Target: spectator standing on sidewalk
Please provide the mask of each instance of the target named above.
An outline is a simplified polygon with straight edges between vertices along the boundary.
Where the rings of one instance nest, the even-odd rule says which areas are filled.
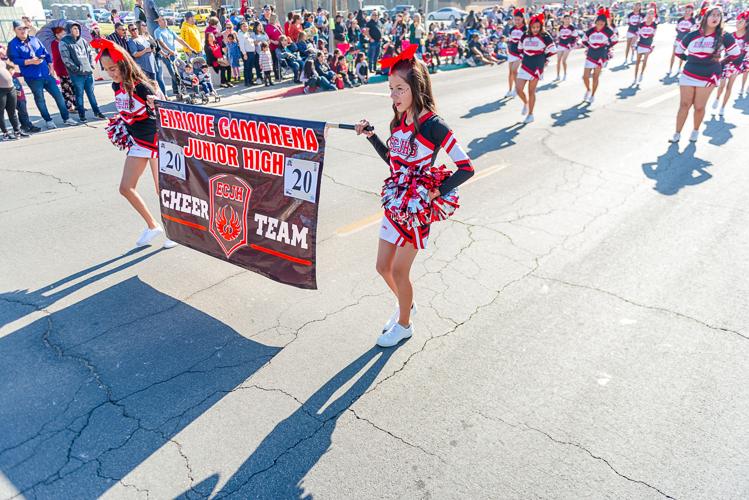
[[[128,50],[142,70],[150,80],[156,81],[156,73],[154,51],[146,34],[145,24],[138,22],[138,26],[131,24],[127,26],[131,36],[128,42]]]
[[[126,51],[127,51],[128,34],[126,25],[121,23],[116,23],[114,26],[114,31],[109,36],[105,37],[121,47]]]
[[[300,14],[293,14],[288,30],[287,36],[293,44],[298,41],[299,35],[303,30],[302,25],[302,19]]]
[[[273,69],[272,57],[270,51],[268,42],[261,42],[260,47],[260,51],[259,56],[260,66],[263,72],[263,81],[266,86],[272,86],[273,84],[271,77]]]
[[[170,76],[172,86],[173,94],[177,95],[179,91],[174,71],[174,63],[178,56],[177,51],[177,42],[181,45],[188,54],[194,50],[182,39],[169,29],[165,18],[159,16],[158,21],[158,27],[155,31],[154,35],[154,39],[161,49],[156,64],[159,69],[162,62],[165,66]]]
[[[84,99],[84,91],[95,116],[100,119],[105,119],[98,106],[94,91],[93,69],[94,65],[94,52],[89,43],[81,35],[81,27],[79,23],[74,22],[67,25],[68,35],[63,38],[60,44],[60,54],[75,90],[75,105],[81,122],[86,122]]]
[[[29,134],[21,129],[16,110],[17,98],[17,93],[13,82],[13,78],[12,74],[16,67],[8,61],[0,61],[0,129],[5,139],[15,139],[28,136]],[[13,131],[11,134],[6,128],[4,116],[7,113]]]
[[[260,22],[256,22],[253,28],[253,33],[252,38],[253,38],[257,56],[255,60],[256,62],[255,68],[257,73],[257,78],[261,81],[263,80],[263,76],[259,62],[260,46],[262,42],[269,43],[269,39],[264,29],[264,25]]]
[[[19,68],[24,79],[31,89],[38,109],[46,123],[48,129],[56,128],[45,102],[44,93],[45,89],[52,96],[56,103],[63,121],[66,125],[78,125],[75,121],[71,119],[62,94],[56,82],[52,66],[52,58],[38,38],[28,35],[28,27],[21,21],[15,20],[13,26],[16,36],[8,44],[8,57]]]
[[[50,45],[50,51],[53,63],[53,68],[59,80],[62,94],[69,112],[72,112],[75,108],[76,99],[74,87],[60,52],[60,45],[62,40],[66,35],[66,28],[61,26],[52,29],[54,38]]]
[[[244,84],[246,86],[254,85],[253,70],[257,63],[256,59],[257,55],[254,40],[251,35],[246,21],[242,21],[240,24],[240,29],[237,34],[237,38],[240,51],[242,55]]]
[[[206,61],[220,77],[220,86],[223,88],[232,87],[233,85],[230,81],[230,64],[224,53],[222,45],[217,42],[214,33],[206,32],[205,35],[205,45],[204,50],[206,57]]]
[[[382,33],[380,29],[379,16],[379,11],[373,11],[369,21],[366,24],[362,31],[364,35],[369,41],[369,46],[367,56],[369,63],[369,70],[375,73],[380,54],[380,46],[382,37]]]
[[[185,18],[180,31],[180,37],[190,48],[194,53],[198,54],[202,53],[203,48],[199,29],[196,24],[194,14],[188,11],[185,15]]]

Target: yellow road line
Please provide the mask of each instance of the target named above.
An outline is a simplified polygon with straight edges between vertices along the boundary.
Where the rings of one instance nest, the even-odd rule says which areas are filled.
[[[382,218],[382,212],[378,212],[345,226],[336,229],[335,233],[339,236],[349,236],[365,229],[379,223]],[[463,184],[463,186],[467,186],[481,179],[498,172],[508,167],[508,164],[502,164],[500,165],[494,165],[477,172],[473,177]]]

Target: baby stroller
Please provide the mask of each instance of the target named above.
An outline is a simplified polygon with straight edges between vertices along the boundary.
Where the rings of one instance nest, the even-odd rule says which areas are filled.
[[[176,72],[179,76],[178,81],[178,86],[179,92],[178,99],[189,104],[207,104],[212,96],[214,104],[220,101],[220,96],[215,93],[211,96],[202,89],[200,84],[200,80],[202,73],[202,66],[206,64],[204,57],[196,56],[186,62],[180,59],[175,62],[178,67]],[[186,69],[189,64],[192,70],[189,74]]]

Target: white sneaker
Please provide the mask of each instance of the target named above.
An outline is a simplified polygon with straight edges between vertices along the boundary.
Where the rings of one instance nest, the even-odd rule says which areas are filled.
[[[725,112],[725,108],[723,107],[722,106],[719,110],[718,115],[721,117],[723,117]]]
[[[636,86],[638,82],[638,80],[636,76],[631,85],[632,86]]]
[[[48,130],[56,129],[57,128],[55,123],[52,121],[47,121],[46,124],[47,131]]]
[[[382,330],[383,334],[392,328],[398,321],[400,314],[399,308],[396,303],[396,308],[393,314],[384,326]],[[417,313],[418,309],[415,302],[411,306],[411,315],[412,317]]]
[[[506,98],[510,98],[514,96],[513,95],[512,90],[508,90],[504,97]]]
[[[697,142],[699,135],[699,130],[693,130],[690,136],[689,141],[692,142]]]
[[[737,96],[738,99],[742,99],[744,97],[744,93],[743,90],[739,92]]]
[[[517,95],[517,93],[516,89],[513,89],[510,93],[510,97],[516,97]]]
[[[381,347],[392,347],[398,344],[399,342],[412,336],[414,331],[413,324],[409,325],[409,328],[404,327],[397,322],[392,328],[385,333],[379,336],[377,340],[377,345]]]
[[[524,105],[521,111],[521,115],[524,116],[528,113],[528,109],[527,105]]]
[[[555,82],[561,81],[561,80],[560,76],[558,76],[552,81]]]
[[[528,123],[532,123],[534,121],[534,117],[533,114],[528,114],[524,120],[523,123],[528,124]]]
[[[717,109],[719,105],[719,103],[717,99],[712,103],[712,109]]]
[[[567,74],[564,74],[563,78],[562,76],[562,81],[566,81],[567,77]]]
[[[669,138],[669,142],[673,143],[677,143],[679,142],[681,137],[680,133],[676,132],[670,140]]]
[[[592,95],[590,95],[588,99],[588,103],[592,105],[594,101],[594,96]]]
[[[163,233],[163,229],[159,226],[152,229],[146,228],[141,234],[139,238],[136,243],[137,247],[147,246],[156,237]]]
[[[591,97],[590,92],[586,92],[583,101],[585,102],[589,102],[590,98]]]
[[[179,244],[178,243],[174,241],[167,238],[166,238],[163,244],[163,248],[166,249],[170,249],[175,247]]]
[[[642,82],[643,78],[643,76],[641,73],[638,80],[638,83]]]
[[[65,125],[72,126],[76,126],[80,124],[71,118],[69,118],[63,122]]]

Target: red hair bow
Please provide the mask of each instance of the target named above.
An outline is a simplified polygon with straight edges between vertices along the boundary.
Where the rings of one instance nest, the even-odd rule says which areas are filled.
[[[385,58],[381,59],[380,62],[381,68],[384,69],[391,68],[396,64],[401,61],[405,61],[413,59],[419,45],[417,44],[411,44],[401,51],[401,53],[393,57]]]
[[[543,13],[539,13],[538,15],[534,16],[532,16],[529,22],[529,24],[533,24],[535,22],[539,22],[543,27],[545,17]]]
[[[525,9],[523,8],[518,8],[513,11],[513,16],[516,17],[524,17]]]
[[[107,51],[110,58],[116,63],[124,59],[124,56],[115,43],[108,39],[104,38],[98,38],[91,41],[90,45],[99,52],[98,53],[94,61],[98,63],[105,50]]]
[[[737,15],[736,19],[739,20],[745,19],[743,20],[749,19],[749,12],[745,11]]]
[[[607,8],[600,8],[597,13],[598,16],[604,15],[607,19],[611,17],[610,10]]]

